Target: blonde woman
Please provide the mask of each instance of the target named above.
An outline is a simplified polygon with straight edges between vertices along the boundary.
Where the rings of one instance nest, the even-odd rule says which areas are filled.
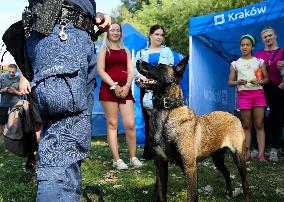
[[[282,56],[284,52],[283,48],[279,48],[277,42],[277,37],[276,33],[273,28],[269,27],[265,27],[261,32],[261,38],[264,45],[264,49],[259,51],[255,55],[255,57],[260,58],[264,60],[267,68],[268,73],[269,83],[264,86],[266,100],[270,110],[268,118],[268,137],[270,144],[271,149],[270,151],[269,160],[275,162],[279,161],[278,151],[281,147],[282,124],[284,119],[283,115],[284,107],[284,91],[278,87],[281,84],[282,80],[281,74],[279,69],[284,68],[284,62],[280,60],[282,60]]]
[[[108,141],[113,159],[113,166],[118,170],[127,170],[128,166],[124,162],[119,156],[118,149],[117,131],[118,125],[118,112],[120,112],[125,130],[126,139],[128,146],[130,161],[129,165],[137,168],[143,165],[136,157],[136,134],[134,116],[134,99],[131,90],[131,85],[134,75],[134,71],[129,50],[123,45],[122,38],[122,31],[121,26],[117,23],[113,23],[110,28],[105,37],[104,42],[98,53],[98,59],[97,63],[98,73],[102,79],[99,97],[105,112],[107,123]]]

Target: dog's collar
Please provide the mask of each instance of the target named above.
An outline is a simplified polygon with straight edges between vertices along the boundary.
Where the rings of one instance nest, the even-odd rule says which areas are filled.
[[[153,107],[159,109],[169,109],[174,108],[185,105],[185,103],[183,99],[182,98],[170,97],[165,97],[161,98],[154,98],[153,101]]]

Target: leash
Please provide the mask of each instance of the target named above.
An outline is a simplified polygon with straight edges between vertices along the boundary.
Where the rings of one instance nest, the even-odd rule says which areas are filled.
[[[98,31],[93,34],[94,33],[90,34],[90,35],[93,42],[97,41],[98,37],[105,32],[102,30],[98,30]]]

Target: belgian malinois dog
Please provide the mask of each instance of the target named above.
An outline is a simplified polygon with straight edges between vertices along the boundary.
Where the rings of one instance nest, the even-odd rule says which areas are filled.
[[[200,116],[196,114],[184,104],[182,90],[179,84],[188,62],[189,57],[187,56],[180,61],[176,66],[164,65],[165,64],[151,65],[142,61],[137,61],[137,68],[140,73],[150,79],[146,82],[138,81],[138,85],[142,88],[153,91],[153,109],[151,113],[150,120],[151,136],[153,143],[154,158],[156,169],[156,186],[155,184],[156,201],[167,201],[167,191],[168,163],[174,163],[180,166],[185,175],[187,183],[187,201],[198,201],[197,182],[197,170],[196,172],[197,161],[201,160],[209,156],[211,156],[216,167],[224,176],[226,183],[226,194],[232,196],[232,190],[230,174],[224,163],[224,155],[227,149],[230,150],[241,177],[243,190],[245,201],[249,201],[249,187],[247,179],[247,173],[245,157],[245,135],[240,120],[231,114],[226,112],[217,111]]]

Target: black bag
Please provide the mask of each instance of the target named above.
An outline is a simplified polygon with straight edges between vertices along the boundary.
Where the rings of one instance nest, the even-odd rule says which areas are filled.
[[[37,146],[35,129],[34,128],[34,123],[32,117],[32,110],[30,105],[28,101],[24,100],[20,100],[10,111],[8,120],[7,127],[4,131],[4,144],[6,149],[11,152],[17,155],[22,157],[26,157],[29,152],[35,151]]]

